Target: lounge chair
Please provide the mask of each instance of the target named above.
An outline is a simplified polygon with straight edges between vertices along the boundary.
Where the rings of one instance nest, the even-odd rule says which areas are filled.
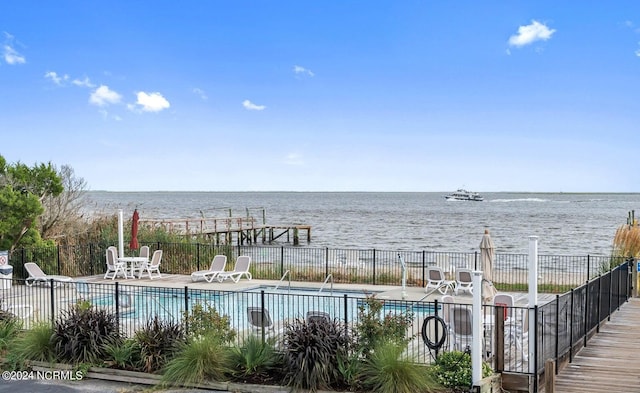
[[[114,246],[109,246],[106,251],[106,264],[107,270],[104,276],[104,279],[112,278],[110,279],[114,280],[120,272],[125,279],[128,279],[127,272],[127,266],[125,262],[118,261],[117,256],[117,250]]]
[[[328,322],[332,321],[331,320],[329,313],[322,311],[308,311],[306,314],[306,322],[310,324],[311,323],[315,323],[324,321]]]
[[[449,289],[454,290],[454,282],[446,279],[445,274],[443,269],[438,266],[429,266],[427,269],[427,284],[425,287],[425,292],[429,293],[429,289],[433,289],[433,291],[438,290],[441,294],[445,295]]]
[[[215,255],[208,270],[201,270],[193,272],[191,276],[192,281],[197,281],[203,279],[208,282],[212,282],[216,277],[219,273],[224,272],[227,260],[226,255],[218,254],[220,255]]]
[[[150,279],[153,279],[152,273],[157,273],[158,278],[162,278],[159,268],[162,258],[163,250],[156,250],[153,254],[150,262],[145,263],[141,266],[139,279],[145,271],[148,273]]]
[[[460,291],[468,291],[471,295],[473,293],[472,270],[464,268],[459,268],[461,269],[457,269],[455,274],[456,276],[455,294],[458,295]]]
[[[505,324],[511,323],[512,319],[514,303],[514,297],[510,294],[504,293],[500,293],[495,295],[493,302],[495,306],[500,306],[504,307],[504,318]]]
[[[234,271],[222,272],[216,275],[218,282],[222,282],[227,279],[231,279],[234,283],[238,283],[242,276],[246,276],[248,280],[252,280],[252,276],[249,271],[251,260],[251,256],[239,256],[236,261]]]
[[[61,275],[49,275],[45,274],[37,264],[33,262],[28,262],[24,264],[24,266],[30,276],[26,280],[26,285],[31,286],[35,283],[43,283],[49,285],[52,279],[54,282],[54,286],[58,286],[61,283],[67,282],[71,282],[74,280],[70,277]]]
[[[262,333],[263,330],[265,333],[274,333],[274,324],[272,319],[267,308],[257,307],[248,306],[247,309],[247,318],[249,325],[255,333]]]

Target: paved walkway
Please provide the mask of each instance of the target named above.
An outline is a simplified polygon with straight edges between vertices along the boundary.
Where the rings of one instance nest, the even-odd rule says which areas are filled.
[[[621,306],[619,311],[614,312],[610,321],[601,326],[600,330],[573,359],[556,377],[555,392],[567,393],[636,392],[640,392],[640,363],[637,359],[640,355],[640,298],[633,298]]]

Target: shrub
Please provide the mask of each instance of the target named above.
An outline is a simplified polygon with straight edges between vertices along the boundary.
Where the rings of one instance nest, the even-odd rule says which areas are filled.
[[[119,343],[121,339],[116,316],[106,311],[82,304],[72,306],[55,324],[52,340],[55,353],[60,360],[72,363],[92,363],[100,361],[106,357],[105,346]]]
[[[452,351],[443,353],[437,358],[435,364],[429,367],[429,373],[434,379],[438,383],[446,388],[466,391],[471,388],[472,382],[472,374],[471,357],[468,352]],[[483,368],[482,377],[486,377],[491,375],[493,371],[487,363],[483,362]]]
[[[236,333],[231,327],[228,316],[221,316],[217,311],[214,306],[207,304],[205,308],[202,303],[195,303],[189,311],[183,311],[183,317],[189,329],[189,334],[191,337],[210,336],[218,337],[224,343],[230,342],[235,339]]]
[[[357,348],[358,352],[367,358],[379,344],[386,341],[390,341],[405,347],[412,338],[407,336],[407,331],[413,320],[413,313],[411,312],[396,314],[389,313],[382,316],[384,302],[376,299],[374,294],[366,297],[363,303],[358,306],[359,314],[358,322],[356,326]]]
[[[143,371],[148,372],[155,372],[161,370],[167,362],[179,348],[180,344],[185,343],[185,338],[184,331],[181,325],[172,321],[164,321],[155,316],[152,320],[148,321],[143,328],[135,332],[135,339],[140,348],[141,363]]]
[[[107,344],[104,349],[106,356],[107,363],[121,369],[130,370],[135,370],[140,361],[140,348],[137,342],[133,339],[127,339],[120,342],[116,342]]]
[[[162,380],[164,384],[201,383],[209,379],[220,381],[224,380],[226,375],[229,371],[228,367],[230,350],[216,335],[205,335],[187,342],[179,345],[179,350],[176,352],[175,357],[168,361],[167,365],[164,370]]]
[[[12,341],[16,339],[22,327],[22,323],[20,319],[14,316],[13,314],[0,310],[0,354],[9,347]]]
[[[53,328],[48,323],[40,323],[19,335],[13,343],[9,356],[14,359],[16,365],[25,360],[48,361],[54,359],[54,349],[52,343]]]
[[[363,386],[368,391],[373,391],[383,393],[402,393],[425,392],[434,392],[438,386],[431,375],[427,374],[425,366],[416,363],[408,359],[402,359],[403,346],[393,341],[379,341],[369,357],[363,362],[359,376]]]
[[[262,338],[256,335],[249,335],[241,346],[237,346],[232,348],[230,356],[231,373],[234,378],[243,382],[256,383],[274,382],[279,383],[282,379],[280,375],[279,368],[281,371],[282,358],[275,348],[275,343],[273,339],[262,340]]]
[[[291,386],[293,390],[308,389],[313,392],[319,389],[325,389],[340,379],[341,375],[338,367],[337,358],[343,355],[349,349],[349,337],[344,328],[336,321],[321,320],[308,323],[299,319],[287,326],[284,335],[284,370],[286,374],[284,380],[287,385]]]

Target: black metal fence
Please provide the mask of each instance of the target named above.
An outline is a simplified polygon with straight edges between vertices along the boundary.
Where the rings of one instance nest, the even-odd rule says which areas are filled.
[[[252,257],[252,274],[257,279],[278,279],[288,271],[292,280],[321,282],[331,273],[335,282],[395,285],[399,282],[402,272],[399,256],[404,259],[407,269],[407,286],[424,286],[426,282],[426,268],[431,265],[438,265],[451,274],[458,268],[480,269],[480,252],[461,253],[457,252],[400,251],[369,249],[347,249],[255,246],[232,246],[203,244],[153,243],[147,244],[152,250],[163,249],[162,272],[174,274],[186,274],[207,268],[216,253],[226,254],[231,262],[239,255],[248,255]],[[76,277],[104,274],[107,244],[90,244],[70,247],[56,247],[21,249],[11,254],[9,263],[14,266],[14,277],[25,278],[24,263],[34,261],[48,274],[66,275]],[[622,263],[624,259],[610,256],[573,256],[539,255],[539,284],[545,292],[563,292],[580,285]],[[493,282],[501,291],[526,291],[528,266],[528,254],[496,254],[494,263]]]
[[[0,307],[17,315],[23,320],[26,329],[41,321],[53,323],[79,300],[87,300],[94,306],[106,309],[117,315],[121,332],[129,337],[156,316],[162,319],[185,324],[184,316],[197,304],[215,308],[222,316],[226,314],[240,341],[249,334],[279,335],[288,323],[314,315],[326,316],[351,328],[359,322],[361,308],[366,307],[364,291],[350,291],[334,292],[328,288],[292,288],[284,283],[278,288],[271,286],[259,286],[243,291],[223,291],[184,287],[178,288],[156,287],[115,283],[90,283],[80,280],[70,283],[46,282],[30,286],[22,279],[0,279]],[[544,369],[544,361],[548,359],[571,359],[576,350],[583,346],[604,321],[628,299],[631,292],[629,262],[625,263],[557,297],[553,301],[532,308],[483,305],[485,333],[483,355],[497,371],[538,377]],[[412,322],[407,335],[412,338],[406,352],[414,361],[426,363],[433,361],[440,351],[463,350],[468,346],[460,338],[471,339],[469,333],[448,331],[452,326],[449,320],[444,331],[435,331],[434,342],[446,335],[442,346],[434,349],[426,345],[424,324],[428,316],[439,316],[446,320],[453,315],[448,308],[453,305],[441,302],[408,301],[384,299],[383,315],[412,313]],[[471,316],[471,304],[454,304],[460,309]],[[500,320],[503,311],[511,316],[509,324]],[[533,347],[529,346],[531,336],[528,331],[533,331]],[[252,317],[252,312],[261,314],[259,319]]]

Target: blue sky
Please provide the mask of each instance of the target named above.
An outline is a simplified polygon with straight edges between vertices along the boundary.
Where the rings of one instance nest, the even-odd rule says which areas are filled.
[[[640,3],[636,1],[597,2],[515,1],[118,1],[25,1],[0,3],[0,153],[10,162],[67,164],[95,190],[132,191],[449,191],[463,186],[478,191],[591,192],[640,192],[637,174],[640,163],[640,99]]]

